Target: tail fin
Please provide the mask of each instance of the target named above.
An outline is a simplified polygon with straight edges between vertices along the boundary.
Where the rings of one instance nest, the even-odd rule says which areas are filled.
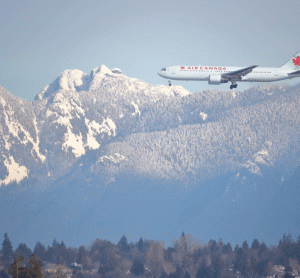
[[[286,62],[282,67],[281,65],[281,68],[285,68],[289,70],[300,70],[300,52],[298,52],[294,54],[291,59]]]

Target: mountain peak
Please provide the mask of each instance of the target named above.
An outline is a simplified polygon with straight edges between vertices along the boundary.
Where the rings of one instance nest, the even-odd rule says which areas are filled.
[[[104,65],[101,66],[92,70],[90,76],[80,70],[76,69],[70,70],[66,70],[60,74],[60,76],[51,84],[46,86],[39,92],[35,98],[35,100],[41,100],[50,96],[59,90],[72,91],[85,91],[89,89],[91,82],[96,80],[100,80],[106,75],[112,75],[115,73],[121,74],[121,69],[114,69],[114,73]]]
[[[60,75],[54,82],[49,85],[45,86],[41,91],[35,98],[35,100],[41,100],[47,97],[51,96],[51,95],[59,90],[72,91],[83,91],[88,90],[88,89],[90,82],[90,76],[89,76],[85,73],[79,70],[75,69],[73,70],[66,70],[60,74]]]
[[[60,89],[67,90],[78,91],[87,90],[90,79],[88,75],[81,71],[76,69],[72,70],[65,70],[60,76],[59,81],[59,85]]]
[[[92,70],[91,75],[92,76],[93,76],[100,73],[101,74],[106,74],[111,75],[113,74],[111,70],[106,67],[105,65],[101,65],[101,67],[96,68]]]

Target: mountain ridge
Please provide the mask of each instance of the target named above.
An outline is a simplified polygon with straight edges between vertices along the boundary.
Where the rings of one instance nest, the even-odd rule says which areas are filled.
[[[282,234],[267,229],[264,225],[269,214],[262,212],[271,205],[270,200],[280,192],[280,186],[293,175],[300,163],[300,111],[299,84],[291,87],[282,85],[253,87],[243,92],[235,91],[208,90],[192,94],[179,86],[152,86],[138,79],[125,76],[120,69],[110,69],[102,66],[91,71],[90,76],[78,70],[66,70],[52,83],[41,90],[33,101],[21,100],[0,86],[0,172],[1,210],[6,212],[1,216],[2,232],[9,232],[16,238],[24,237],[28,241],[61,239],[68,236],[68,225],[73,228],[71,238],[79,244],[86,243],[84,233],[94,238],[103,225],[108,225],[99,236],[115,240],[127,231],[134,239],[148,229],[145,236],[155,236],[164,240],[179,230],[226,238],[231,241],[230,234],[235,235],[237,240],[255,235],[278,239]],[[198,224],[204,221],[210,223],[205,231],[201,231]],[[228,220],[227,214],[236,215],[236,221]],[[244,225],[243,232],[239,235],[235,230]],[[217,219],[225,230],[217,228]],[[246,226],[246,216],[252,219]],[[39,223],[43,223],[44,229],[38,229]],[[249,212],[245,206],[246,202],[251,207]],[[130,226],[137,228],[134,233]],[[27,227],[20,232],[22,225]]]

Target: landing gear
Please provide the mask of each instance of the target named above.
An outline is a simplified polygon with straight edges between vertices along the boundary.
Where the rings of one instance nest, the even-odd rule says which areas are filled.
[[[232,86],[231,84],[230,89],[237,88],[237,83],[232,83]]]
[[[172,86],[171,83],[170,79],[169,81],[168,79],[169,86]]]

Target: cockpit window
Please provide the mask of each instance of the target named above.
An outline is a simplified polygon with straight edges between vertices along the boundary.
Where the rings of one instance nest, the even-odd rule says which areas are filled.
[[[166,68],[162,68],[164,69],[161,69],[161,71],[166,71]]]

